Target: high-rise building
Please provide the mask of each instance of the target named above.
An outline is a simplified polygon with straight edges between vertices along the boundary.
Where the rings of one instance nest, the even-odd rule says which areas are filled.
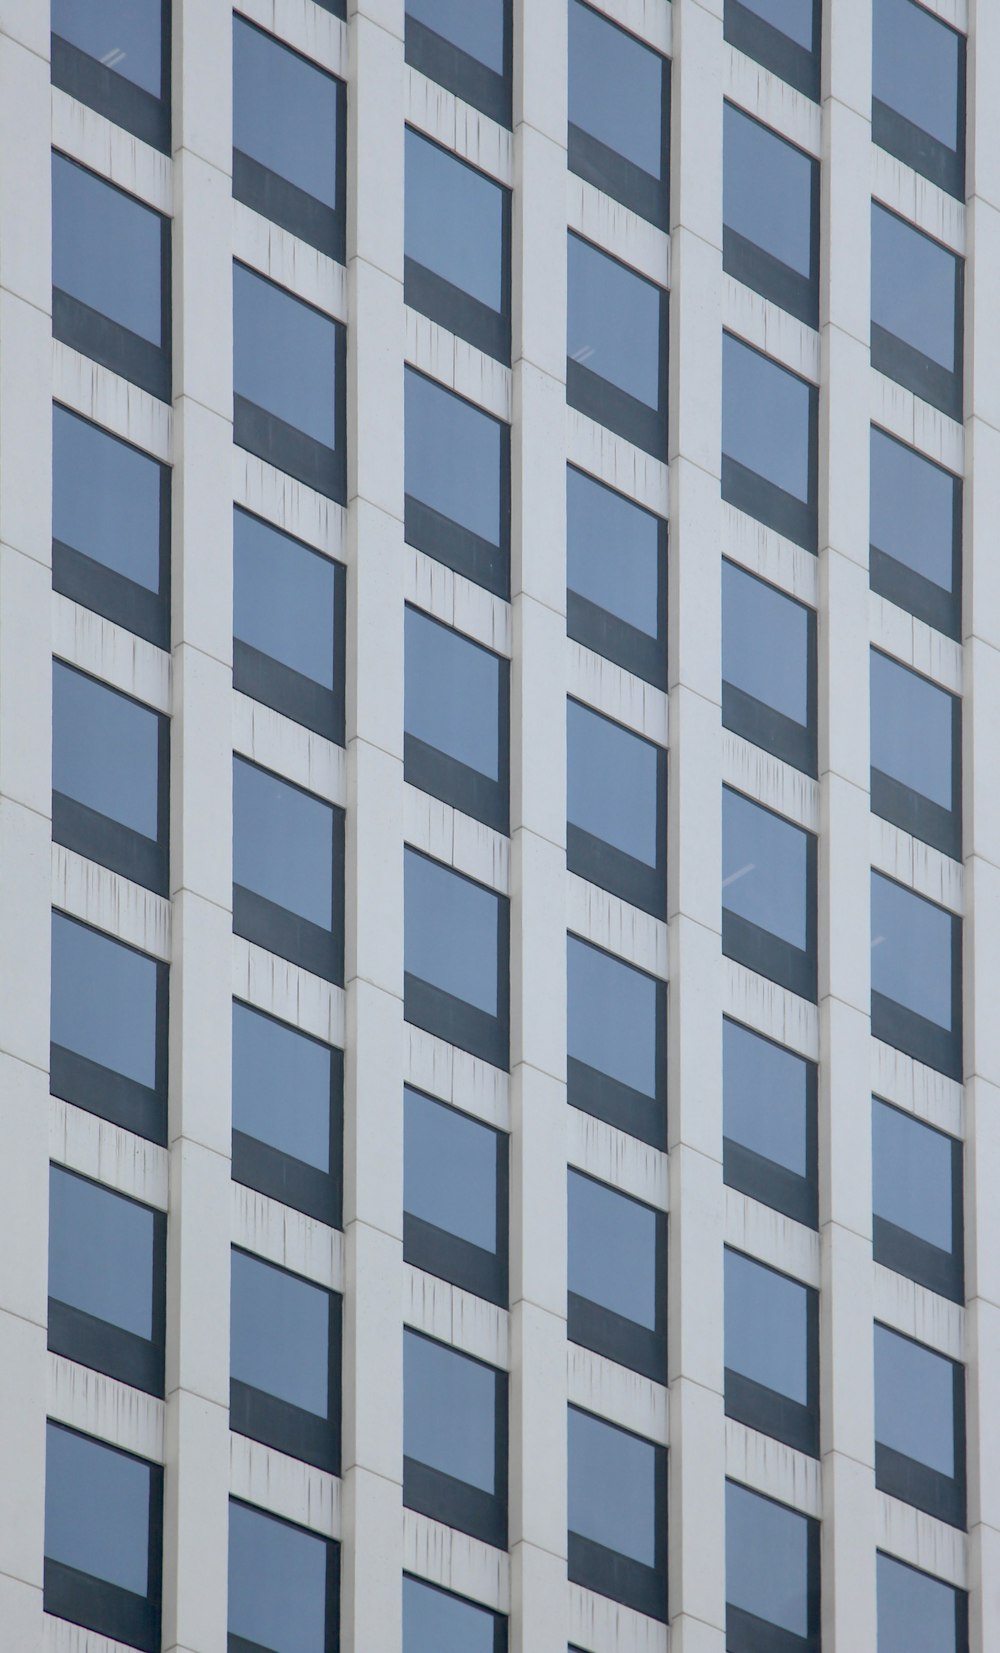
[[[1000,1653],[1000,0],[237,0],[0,0],[0,1653]]]

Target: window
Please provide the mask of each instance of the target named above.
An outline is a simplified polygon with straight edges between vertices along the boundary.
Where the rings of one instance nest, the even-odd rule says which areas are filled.
[[[450,152],[407,127],[405,145],[404,303],[501,362],[510,362],[510,192]]]
[[[722,929],[724,954],[805,998],[815,1001],[817,988],[816,941],[816,843],[815,836],[729,788],[723,788],[723,830]]]
[[[166,897],[169,892],[168,861],[169,817],[169,719],[103,683],[59,661],[53,662],[53,840]]]
[[[312,1653],[337,1653],[339,1642],[339,1546],[325,1538],[233,1498],[229,1505],[228,1588],[228,1653]]]
[[[819,322],[819,162],[729,102],[724,104],[724,214],[723,253],[724,269],[733,277],[815,329]]]
[[[567,401],[573,407],[659,459],[666,459],[667,427],[668,293],[635,271],[571,232],[568,238]]]
[[[871,886],[872,953],[871,957],[872,1035],[955,1079],[962,1079],[962,1004],[961,919],[883,875],[873,872]]]
[[[340,745],[344,744],[345,574],[343,566],[247,512],[234,510],[234,687]]]
[[[122,0],[52,0],[51,83],[166,154],[170,152],[170,0],[147,0],[141,5]]]
[[[964,201],[965,167],[965,38],[914,0],[875,0],[873,11],[873,75],[872,140],[959,199]]]
[[[166,650],[170,642],[170,471],[165,465],[57,404],[53,409],[53,586],[58,592]]]
[[[343,1053],[245,1004],[234,1001],[232,1037],[233,1105],[232,1179],[332,1226],[341,1226]]]
[[[345,255],[345,190],[346,94],[344,84],[271,35],[234,14],[233,23],[233,197],[343,264]]]
[[[658,1148],[666,1148],[666,984],[572,934],[567,939],[568,1054],[567,1067],[567,1097],[570,1104]]]
[[[46,1441],[44,1611],[147,1653],[159,1653],[161,1621],[163,1471],[160,1467],[49,1420]]]
[[[405,371],[405,536],[408,543],[501,597],[509,596],[510,474],[510,427],[408,367]]]
[[[722,491],[724,500],[813,553],[817,547],[817,459],[818,397],[816,388],[728,333],[723,335]]]
[[[503,1550],[507,1541],[507,1374],[407,1328],[404,1332],[404,1505]]]
[[[241,264],[234,263],[234,443],[324,495],[343,503],[346,499],[346,331],[342,324]]]
[[[500,1305],[507,1306],[508,1186],[508,1139],[503,1133],[410,1087],[404,1087],[404,1259],[411,1264]]]
[[[344,810],[239,757],[234,757],[233,932],[326,979],[342,985],[344,964]]]
[[[511,125],[511,0],[481,0],[473,7],[464,0],[406,0],[405,61],[502,125]]]
[[[509,827],[509,662],[408,604],[405,611],[405,714],[404,765],[406,781],[505,834]]]
[[[875,1471],[876,1487],[956,1527],[965,1527],[965,1432],[964,1367],[886,1326],[875,1324]]]
[[[661,919],[666,919],[666,751],[573,699],[567,701],[567,865],[570,870]]]
[[[404,1019],[502,1069],[509,1063],[509,904],[508,899],[410,848],[405,849],[404,950],[405,960]]]
[[[812,1062],[727,1018],[723,1023],[724,1180],[728,1185],[814,1229],[817,1225],[817,1069]]]
[[[60,912],[52,912],[52,942],[50,1083],[53,1094],[157,1143],[166,1144],[168,966]]]
[[[338,1475],[340,1467],[340,1388],[341,1300],[336,1294],[246,1252],[232,1248],[230,1413],[232,1430]]]
[[[960,421],[963,415],[963,324],[964,264],[957,255],[898,216],[872,202],[871,365],[953,419]]]
[[[872,811],[957,860],[961,857],[961,700],[883,653],[871,650],[871,805]]]
[[[422,1580],[403,1575],[403,1653],[507,1653],[507,1620],[489,1610]]]
[[[161,1398],[164,1381],[166,1216],[57,1165],[51,1165],[49,1188],[48,1349]]]
[[[877,1653],[968,1653],[968,1598],[964,1592],[883,1553],[877,1553]]]
[[[872,590],[956,639],[960,634],[962,480],[873,426],[871,433],[870,574]]]
[[[664,230],[669,228],[669,196],[670,62],[580,0],[569,0],[569,112],[568,161],[569,169]]]
[[[666,1383],[666,1215],[572,1168],[568,1175],[568,1339],[661,1383]]]
[[[818,100],[820,93],[821,0],[725,0],[724,37],[740,51],[759,62],[811,99]]]
[[[816,1458],[819,1454],[819,1396],[818,1293],[797,1281],[727,1246],[725,1256],[725,1414]]]
[[[959,1303],[964,1301],[963,1270],[963,1195],[961,1143],[887,1103],[873,1097],[873,1244],[876,1261]]]
[[[817,775],[816,612],[725,559],[722,564],[722,718],[724,726],[808,774]]]
[[[567,468],[567,631],[569,636],[664,690],[667,685],[666,631],[667,621],[667,523],[574,467]]]
[[[730,1480],[726,1485],[726,1646],[730,1653],[760,1653],[764,1648],[780,1648],[783,1653],[820,1653],[820,1551],[818,1522]]]
[[[666,1536],[667,1462],[664,1448],[572,1406],[568,1410],[568,1462],[569,1580],[660,1620],[666,1621]]]
[[[58,153],[52,153],[52,212],[53,336],[166,402],[171,398],[170,221],[104,179]]]

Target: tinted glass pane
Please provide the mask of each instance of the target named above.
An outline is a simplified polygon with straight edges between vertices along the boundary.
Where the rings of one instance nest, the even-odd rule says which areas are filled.
[[[160,215],[99,177],[55,153],[52,159],[52,285],[157,346],[162,343],[161,269],[162,223]]]
[[[331,449],[336,446],[336,325],[333,320],[238,263],[234,265],[234,392]]]
[[[495,1131],[464,1114],[406,1086],[405,1090],[404,1211],[490,1252],[497,1249],[497,1201],[498,1139]]]
[[[657,1457],[655,1445],[571,1406],[568,1412],[568,1530],[650,1567],[658,1564],[656,1523]]]
[[[49,1423],[47,1427],[45,1502],[45,1557],[141,1596],[146,1596],[149,1583],[150,1470],[148,1464],[95,1440]]]
[[[405,493],[495,545],[501,544],[502,426],[498,421],[423,376],[408,369],[405,374]]]
[[[953,253],[892,213],[872,203],[872,322],[951,372],[959,366],[956,356],[956,311],[959,262]]]
[[[568,1182],[568,1290],[648,1328],[655,1329],[657,1305],[657,1222],[655,1210],[571,1169]]]
[[[53,668],[53,789],[149,838],[156,839],[158,829],[159,715],[102,683],[56,661]]]
[[[655,745],[574,700],[567,701],[567,821],[649,866],[656,866],[663,824],[658,819],[658,782],[659,750]]]
[[[403,1584],[403,1653],[494,1653],[494,1615],[472,1603],[404,1575]]]
[[[472,6],[468,0],[406,0],[406,15],[416,19],[467,54],[481,62],[497,73],[502,73],[504,66],[504,0],[479,0]]]
[[[953,584],[957,479],[948,472],[874,427],[871,433],[871,544],[949,592]]]
[[[954,806],[953,697],[931,682],[874,649],[871,653],[871,765],[948,810]]]
[[[950,1585],[880,1553],[877,1558],[878,1653],[963,1653],[958,1641],[956,1621],[956,1591]]]
[[[154,592],[160,585],[160,508],[162,467],[154,459],[57,405],[53,410],[53,537]]]
[[[337,106],[339,82],[269,35],[234,16],[233,47],[234,51],[233,82],[234,147],[332,208],[337,207]]]
[[[571,935],[568,939],[568,1055],[651,1098],[657,1092],[657,983],[653,977]]]
[[[956,1368],[949,1359],[878,1324],[875,1329],[875,1440],[948,1477],[955,1475],[954,1385]]]
[[[724,559],[722,566],[722,600],[723,604],[722,667],[724,681],[805,727],[809,721],[810,610]]]
[[[499,657],[446,626],[407,605],[405,619],[405,732],[497,782],[500,776],[499,721],[500,716],[501,664]]]
[[[230,1503],[228,1564],[229,1570],[228,1631],[274,1653],[327,1653],[326,1618],[327,1540],[235,1501]]]
[[[331,1295],[326,1290],[235,1248],[232,1253],[231,1308],[231,1377],[321,1417],[328,1416]]]
[[[661,289],[572,233],[568,238],[568,334],[567,351],[568,357],[655,410],[660,404],[660,343]]]
[[[496,1375],[495,1370],[450,1348],[406,1330],[404,1334],[404,1452],[407,1457],[492,1494],[495,1489]]]
[[[234,637],[330,689],[334,686],[335,594],[335,565],[327,558],[245,511],[234,511]]]
[[[954,1232],[953,1190],[953,1140],[914,1117],[873,1098],[873,1213],[943,1250],[952,1251]]]
[[[808,1404],[808,1330],[809,1296],[807,1287],[728,1248],[725,1253],[725,1361],[728,1368],[803,1405]]]
[[[153,1336],[154,1211],[57,1166],[50,1167],[49,1246],[49,1296],[148,1340]]]
[[[726,333],[723,338],[723,454],[803,502],[808,502],[810,465],[810,388],[806,382]]]
[[[569,11],[569,121],[655,178],[661,176],[664,144],[663,61],[659,55],[579,1],[571,0]]]
[[[493,1016],[498,1012],[498,899],[495,894],[441,864],[408,850],[405,859],[405,971]]]
[[[161,0],[71,0],[52,0],[51,21],[52,32],[67,40],[108,68],[157,97],[161,95],[163,62]]]
[[[813,226],[812,196],[816,163],[807,155],[729,103],[724,104],[724,225],[806,278],[812,274]]]
[[[786,35],[797,44],[807,49],[812,49],[814,42],[814,0],[741,0],[742,4],[750,11]]]
[[[59,913],[53,913],[51,1039],[55,1043],[152,1089],[156,1082],[157,962]]]
[[[723,871],[722,888],[724,909],[734,913],[800,949],[806,949],[808,938],[807,911],[807,832],[725,787],[723,791]]]
[[[809,1519],[730,1481],[726,1486],[726,1591],[727,1603],[798,1636],[806,1636],[809,1629],[808,1599],[809,1581]]]
[[[323,1171],[330,1171],[332,1053],[329,1047],[240,1003],[233,1004],[233,1128]]]
[[[233,882],[329,930],[332,921],[334,820],[332,807],[322,800],[237,757],[233,768]]]
[[[809,1175],[812,1169],[808,1162],[807,1121],[809,1066],[806,1060],[726,1018],[723,1025],[723,1087],[725,1136],[802,1177]]]
[[[660,568],[660,522],[652,514],[577,469],[567,469],[567,588],[649,636],[656,638],[658,627]]]
[[[871,962],[872,989],[939,1026],[950,1029],[952,1024],[952,914],[899,885],[873,872],[871,886],[872,953]]]
[[[405,167],[405,255],[499,313],[504,307],[504,249],[503,244],[504,190],[490,179],[408,128],[406,132]]]
[[[873,96],[952,149],[957,149],[961,139],[960,120],[965,111],[959,94],[963,71],[960,36],[912,0],[875,0],[873,11]]]

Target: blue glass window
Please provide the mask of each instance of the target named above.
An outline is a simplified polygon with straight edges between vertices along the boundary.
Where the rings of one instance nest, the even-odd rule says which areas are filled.
[[[571,406],[658,458],[666,457],[667,376],[667,292],[572,232],[568,238],[567,356],[567,399]]]
[[[501,362],[510,360],[510,192],[445,149],[407,128],[405,158],[405,302]]]
[[[665,230],[669,224],[668,198],[670,105],[669,63],[652,49],[580,0],[569,0],[569,128],[568,161],[571,170]]]

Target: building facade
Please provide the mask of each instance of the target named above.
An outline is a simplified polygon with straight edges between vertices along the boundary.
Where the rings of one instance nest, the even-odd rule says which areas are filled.
[[[1000,746],[1000,5],[987,0],[269,0],[0,0],[0,1651],[41,1653],[997,1653],[1000,1648]]]

